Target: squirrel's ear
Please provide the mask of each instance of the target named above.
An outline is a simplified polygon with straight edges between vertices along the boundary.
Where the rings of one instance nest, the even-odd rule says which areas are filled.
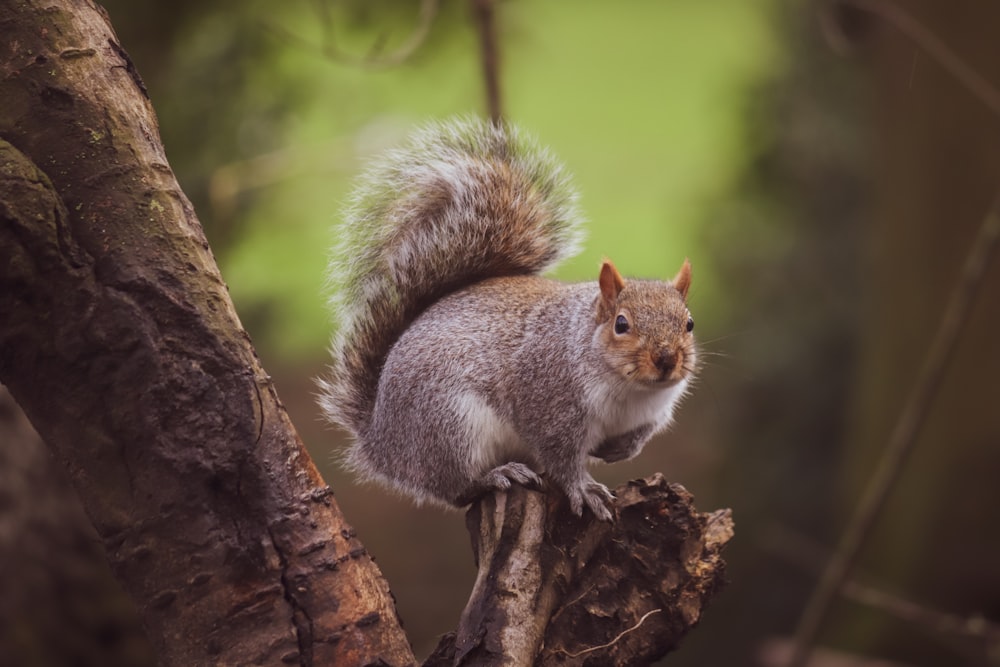
[[[599,283],[602,299],[602,310],[609,311],[614,311],[618,295],[625,286],[624,280],[610,260],[605,260],[602,265],[599,278]]]
[[[683,263],[682,266],[672,282],[673,286],[679,291],[681,295],[686,301],[691,282],[691,268],[689,260],[686,258]]]

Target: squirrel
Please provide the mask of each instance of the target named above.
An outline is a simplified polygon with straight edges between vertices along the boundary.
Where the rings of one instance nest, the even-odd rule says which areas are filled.
[[[345,456],[347,466],[365,479],[378,481],[420,502],[433,501],[461,508],[486,492],[508,489],[513,482],[543,488],[542,476],[564,492],[574,513],[581,516],[585,505],[601,520],[611,520],[612,493],[586,469],[591,458],[614,462],[635,457],[652,435],[667,427],[696,370],[694,322],[686,304],[692,272],[687,259],[672,281],[624,280],[610,260],[603,261],[597,283],[562,283],[539,275],[578,251],[583,233],[576,195],[562,166],[514,127],[504,123],[459,119],[427,126],[364,173],[348,206],[330,264],[331,304],[338,326],[331,343],[332,361],[320,383],[320,406],[329,420],[346,428],[355,437]]]

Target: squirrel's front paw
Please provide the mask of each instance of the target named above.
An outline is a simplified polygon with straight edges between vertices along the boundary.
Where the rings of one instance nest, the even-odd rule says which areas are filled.
[[[590,479],[567,493],[571,509],[577,516],[582,516],[584,503],[592,511],[596,518],[602,521],[612,521],[613,517],[610,506],[614,500],[614,496],[606,486]]]
[[[545,484],[541,477],[529,467],[521,463],[511,462],[493,468],[469,486],[452,501],[456,506],[461,507],[469,504],[486,494],[510,489],[514,482],[530,488],[539,489],[545,489]]]
[[[482,486],[488,489],[503,490],[509,489],[512,482],[537,489],[544,488],[544,483],[537,473],[523,463],[511,462],[495,467],[482,477],[480,482]]]

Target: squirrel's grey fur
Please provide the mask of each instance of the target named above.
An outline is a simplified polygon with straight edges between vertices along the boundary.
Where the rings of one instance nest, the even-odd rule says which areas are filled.
[[[575,512],[587,504],[599,518],[608,519],[609,491],[592,479],[585,465],[592,455],[610,461],[633,457],[650,436],[669,422],[674,406],[689,382],[695,358],[690,319],[684,300],[691,277],[687,263],[674,282],[623,281],[609,262],[604,265],[599,285],[559,283],[536,276],[577,251],[582,232],[575,196],[560,165],[510,126],[461,119],[424,128],[402,149],[391,152],[363,176],[341,230],[341,242],[331,262],[332,305],[338,325],[331,346],[333,361],[321,385],[321,406],[329,419],[347,428],[356,438],[345,459],[353,470],[416,498],[461,505],[487,490],[507,488],[512,482],[541,485],[540,472],[565,491]],[[629,320],[624,334],[613,333],[616,318]]]

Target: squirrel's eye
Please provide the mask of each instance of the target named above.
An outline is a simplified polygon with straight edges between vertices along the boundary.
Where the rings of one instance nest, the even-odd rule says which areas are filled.
[[[629,332],[629,324],[627,318],[623,315],[618,315],[615,321],[614,329],[615,333],[620,335]]]
[[[689,317],[687,321],[686,327],[686,331],[688,332],[692,332],[694,328],[694,322],[693,318]]]

